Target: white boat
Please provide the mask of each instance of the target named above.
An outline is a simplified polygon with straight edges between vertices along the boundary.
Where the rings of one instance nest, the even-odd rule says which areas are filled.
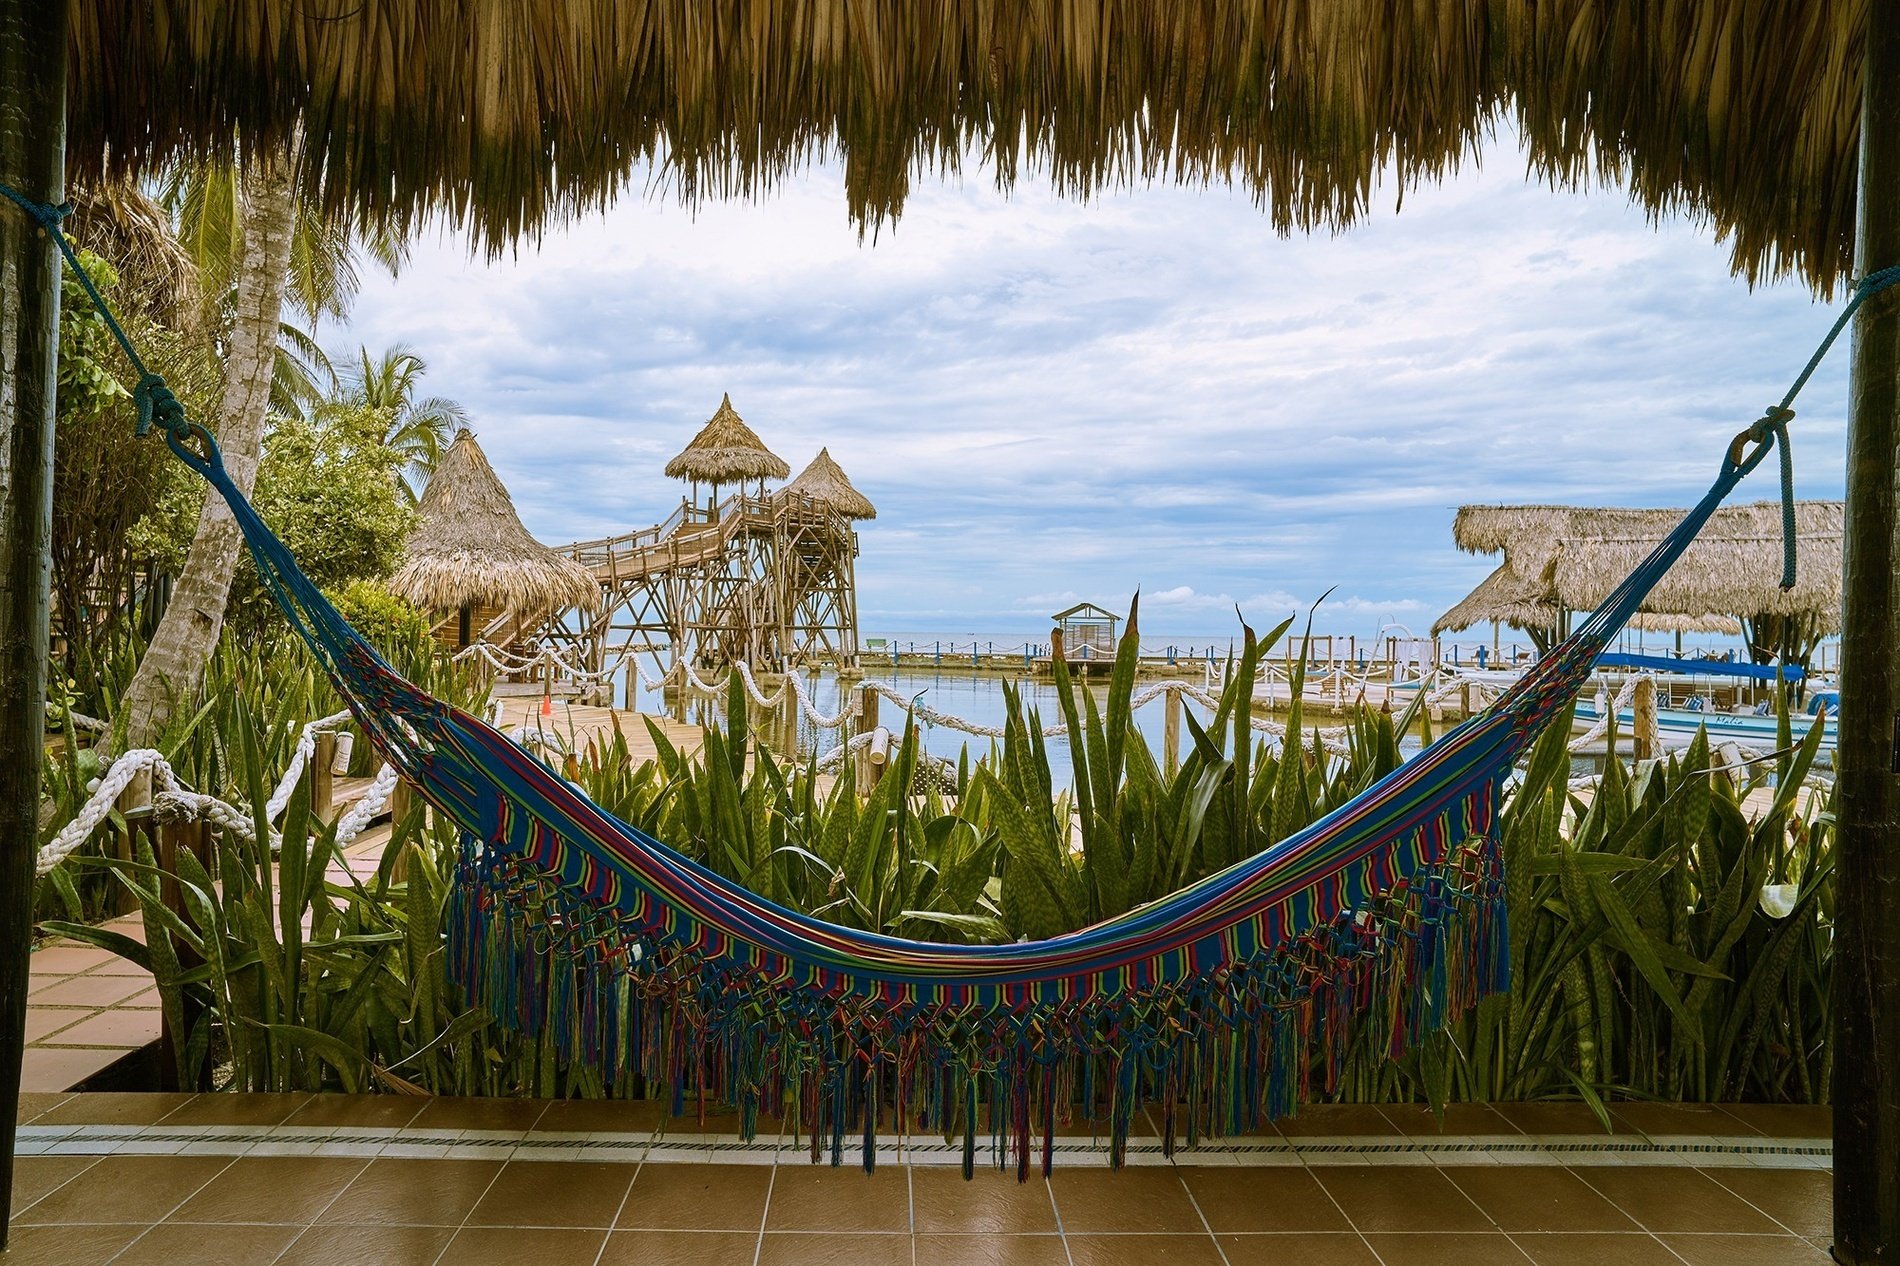
[[[1778,718],[1773,714],[1723,712],[1710,709],[1658,708],[1656,714],[1659,736],[1667,747],[1685,746],[1699,729],[1706,728],[1712,745],[1731,742],[1762,750],[1773,749],[1779,738]],[[1580,699],[1575,710],[1575,724],[1580,729],[1592,728],[1603,715],[1596,700]],[[1791,717],[1793,735],[1797,741],[1806,733],[1821,699],[1812,701],[1809,713]],[[1824,723],[1821,750],[1830,751],[1836,746],[1837,722],[1831,711]],[[1635,719],[1632,708],[1624,708],[1617,712],[1616,723],[1619,733],[1626,737],[1634,732]]]

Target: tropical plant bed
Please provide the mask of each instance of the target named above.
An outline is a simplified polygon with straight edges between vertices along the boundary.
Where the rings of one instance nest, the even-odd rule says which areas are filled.
[[[1760,766],[1711,770],[1706,740],[1660,762],[1610,763],[1591,791],[1572,791],[1563,725],[1553,726],[1508,791],[1500,821],[1510,901],[1512,988],[1395,1061],[1379,1034],[1353,1032],[1338,1076],[1314,1080],[1319,1098],[1360,1103],[1495,1101],[1648,1099],[1817,1103],[1828,1099],[1833,817],[1823,797],[1802,796],[1816,735]],[[1056,791],[1037,717],[1011,692],[1004,736],[959,769],[957,797],[913,781],[920,745],[908,733],[886,776],[869,788],[754,743],[740,697],[698,752],[684,753],[654,726],[656,760],[636,764],[619,729],[559,758],[560,770],[610,812],[776,902],[846,926],[966,943],[1054,935],[1150,902],[1256,851],[1338,807],[1399,763],[1399,741],[1421,717],[1363,710],[1347,719],[1343,751],[1313,737],[1278,748],[1252,729],[1252,691],[1263,645],[1250,634],[1207,725],[1191,716],[1179,768],[1164,768],[1131,720],[1133,629],[1102,704],[1058,671],[1058,699],[1073,736],[1071,790]],[[255,1091],[341,1090],[554,1098],[662,1095],[630,1070],[587,1071],[466,1006],[444,971],[444,916],[458,848],[452,832],[412,806],[361,878],[337,878],[335,829],[313,821],[300,791],[279,825],[285,845],[275,860],[244,839],[214,832],[204,859],[180,852],[174,899],[147,841],[130,860],[88,851],[54,872],[41,897],[47,931],[106,946],[152,970],[173,1032],[178,1083]],[[173,749],[194,783],[260,808],[300,721],[330,710],[327,688],[294,656],[226,647],[204,705]],[[109,883],[129,892],[145,917],[145,946],[88,925],[85,893]],[[481,684],[440,666],[416,643],[407,658],[442,693],[479,705]],[[57,807],[84,793],[82,754],[68,752],[48,791]],[[1765,812],[1745,813],[1744,802],[1768,788]]]

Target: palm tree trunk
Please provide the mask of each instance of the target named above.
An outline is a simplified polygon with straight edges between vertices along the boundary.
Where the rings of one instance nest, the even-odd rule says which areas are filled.
[[[224,389],[216,430],[225,466],[236,487],[248,497],[258,470],[291,249],[295,207],[293,176],[287,157],[261,152],[245,170],[243,238],[237,271],[236,315],[225,362]],[[219,496],[207,495],[190,550],[170,601],[120,709],[123,748],[150,746],[163,731],[178,706],[196,695],[220,636],[241,543],[236,522]]]

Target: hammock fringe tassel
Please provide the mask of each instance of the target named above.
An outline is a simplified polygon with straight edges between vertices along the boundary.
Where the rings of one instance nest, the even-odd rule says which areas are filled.
[[[1249,1131],[1336,1087],[1354,1042],[1378,1058],[1398,1055],[1508,984],[1508,929],[1498,846],[1487,834],[1429,853],[1451,821],[1472,822],[1469,805],[1424,828],[1394,854],[1420,857],[1422,865],[1357,905],[1314,923],[1334,884],[1319,882],[1250,917],[1258,932],[1313,923],[1302,935],[1221,937],[1223,944],[1263,947],[1219,963],[1162,963],[1137,986],[1092,993],[1082,978],[1057,1002],[1043,989],[883,990],[873,994],[818,975],[801,982],[759,967],[748,956],[686,948],[659,923],[604,907],[520,857],[464,836],[448,917],[450,976],[502,1025],[550,1043],[560,1060],[589,1068],[615,1088],[636,1079],[669,1089],[673,1115],[736,1112],[741,1137],[780,1132],[807,1140],[812,1160],[842,1164],[850,1134],[866,1171],[875,1169],[880,1135],[961,1138],[965,1176],[973,1172],[981,1143],[994,1166],[1049,1175],[1060,1135],[1080,1117],[1109,1138],[1111,1165],[1121,1167],[1137,1113],[1151,1107],[1164,1152]]]

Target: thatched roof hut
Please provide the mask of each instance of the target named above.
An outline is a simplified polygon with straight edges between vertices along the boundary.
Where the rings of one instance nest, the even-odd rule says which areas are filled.
[[[788,464],[769,450],[760,438],[742,419],[733,407],[728,394],[723,394],[720,406],[684,449],[665,466],[666,476],[715,485],[742,483],[749,481],[784,478],[791,472]]]
[[[512,612],[520,622],[532,622],[551,612],[572,606],[593,607],[599,602],[599,583],[586,568],[537,542],[521,524],[510,497],[470,431],[462,429],[440,459],[419,503],[420,521],[406,543],[402,563],[389,580],[389,589],[422,609],[437,612],[479,611]]]
[[[821,152],[841,155],[849,209],[862,225],[896,216],[919,170],[958,170],[972,151],[991,155],[1004,188],[1031,172],[1078,196],[1135,179],[1229,182],[1250,191],[1279,230],[1340,227],[1365,214],[1375,180],[1403,190],[1457,168],[1499,129],[1522,139],[1532,175],[1569,188],[1617,179],[1650,211],[1704,215],[1749,278],[1795,272],[1825,286],[1853,268],[1855,192],[1867,3],[1767,5],[1719,0],[1688,4],[1495,3],[1390,5],[1106,0],[1081,5],[960,3],[856,5],[704,5],[695,0],[656,0],[634,12],[615,0],[469,4],[467,0],[355,0],[354,4],[169,0],[156,21],[149,0],[98,0],[73,8],[68,96],[73,167],[150,173],[170,162],[305,135],[305,191],[349,217],[401,222],[441,209],[494,248],[614,197],[633,169],[661,154],[684,201],[762,192]]]
[[[1633,626],[1657,631],[1710,632],[1744,627],[1757,651],[1804,656],[1815,641],[1841,628],[1844,503],[1835,501],[1796,502],[1797,582],[1793,590],[1781,590],[1782,539],[1780,502],[1763,501],[1721,508],[1651,592]],[[1594,610],[1683,517],[1684,510],[1536,505],[1462,506],[1454,521],[1455,542],[1468,552],[1505,555],[1498,572],[1508,569],[1558,612]],[[1463,602],[1440,621],[1445,628],[1452,616],[1466,614]]]
[[[863,520],[874,519],[877,513],[874,505],[854,486],[825,448],[821,450],[800,474],[776,494],[781,497],[808,496],[820,503],[832,506],[846,518]]]
[[[1650,595],[1644,607],[1654,613],[1694,617],[1774,615],[1823,616],[1838,623],[1841,600],[1843,502],[1805,501],[1796,504],[1798,572],[1794,590],[1780,590],[1782,543],[1780,503],[1763,501],[1722,507]],[[1458,510],[1453,533],[1458,546],[1473,553],[1502,553],[1514,572],[1543,584],[1561,609],[1577,611],[1594,609],[1682,517],[1684,510],[1537,506],[1467,506]]]
[[[1459,632],[1481,623],[1508,625],[1523,629],[1556,628],[1561,613],[1546,589],[1517,575],[1508,560],[1503,562],[1469,594],[1440,617],[1431,628],[1434,637],[1447,632]]]

